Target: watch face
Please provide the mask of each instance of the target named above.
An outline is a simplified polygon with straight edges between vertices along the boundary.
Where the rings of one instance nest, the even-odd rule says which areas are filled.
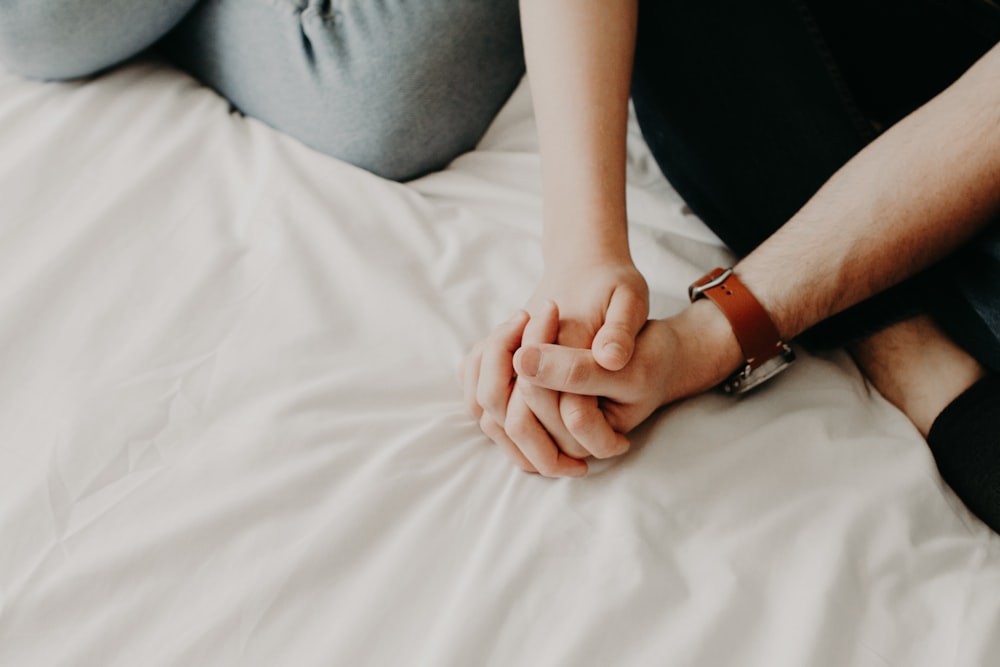
[[[794,351],[786,345],[784,352],[766,361],[755,369],[751,369],[749,364],[728,379],[722,386],[723,390],[729,394],[737,395],[745,393],[767,381],[787,368],[795,359]]]

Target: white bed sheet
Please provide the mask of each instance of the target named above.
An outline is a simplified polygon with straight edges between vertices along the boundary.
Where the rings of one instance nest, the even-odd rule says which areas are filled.
[[[772,387],[740,402],[709,394],[665,411],[634,435],[635,450],[578,480],[548,480],[516,471],[464,415],[454,372],[466,348],[523,303],[541,273],[539,162],[527,88],[520,88],[476,151],[410,186],[390,183],[307,149],[254,121],[232,114],[225,102],[182,75],[156,63],[137,63],[92,82],[47,85],[0,77],[0,665],[604,665],[931,666],[1000,664],[1000,542],[943,487],[924,444],[906,420],[869,389],[845,355],[807,356]],[[687,282],[726,257],[716,240],[684,207],[657,171],[632,123],[629,166],[631,231],[636,261],[650,281],[655,316],[682,308]]]

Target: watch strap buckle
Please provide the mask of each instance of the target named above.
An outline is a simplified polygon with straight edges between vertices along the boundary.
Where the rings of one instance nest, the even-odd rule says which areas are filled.
[[[735,274],[732,268],[716,268],[691,285],[688,290],[691,302],[707,297],[719,308],[728,320],[743,353],[745,364],[722,384],[722,389],[728,394],[742,394],[759,385],[784,370],[796,357],[789,345],[783,341],[772,319],[757,299]]]

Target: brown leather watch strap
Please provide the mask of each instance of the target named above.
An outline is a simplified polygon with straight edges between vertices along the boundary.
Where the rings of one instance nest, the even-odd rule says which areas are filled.
[[[750,370],[755,370],[763,364],[788,349],[770,317],[756,298],[730,269],[716,268],[691,285],[689,289],[689,294],[692,302],[702,297],[706,297],[716,304],[730,322]]]

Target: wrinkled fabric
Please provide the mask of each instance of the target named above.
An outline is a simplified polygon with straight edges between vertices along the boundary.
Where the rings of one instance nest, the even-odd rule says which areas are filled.
[[[465,415],[455,371],[467,348],[520,307],[541,276],[540,168],[527,88],[522,85],[473,153],[410,185],[395,184],[313,151],[251,119],[232,115],[226,102],[177,71],[144,62],[85,84],[38,84],[0,74],[0,635],[0,665],[614,665],[922,666],[994,664],[1000,652],[1000,540],[972,516],[941,482],[926,446],[905,418],[869,389],[845,354],[807,355],[773,384],[741,401],[711,393],[662,411],[632,435],[633,452],[595,466],[584,480],[548,480],[518,472]],[[628,197],[635,259],[649,280],[655,317],[684,307],[688,282],[730,257],[660,176],[632,121],[629,138]]]

